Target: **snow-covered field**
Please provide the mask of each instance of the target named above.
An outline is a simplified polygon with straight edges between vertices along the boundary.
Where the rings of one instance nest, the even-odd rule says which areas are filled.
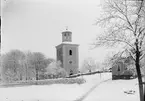
[[[139,101],[139,97],[138,90],[137,80],[116,80],[112,81],[111,78],[111,74],[109,73],[103,73],[101,76],[99,74],[84,76],[81,77],[86,79],[86,83],[80,85],[78,84],[62,84],[44,85],[37,85],[21,87],[16,87],[0,88],[0,101]],[[133,90],[136,92],[133,94],[127,94],[123,92],[128,90]]]

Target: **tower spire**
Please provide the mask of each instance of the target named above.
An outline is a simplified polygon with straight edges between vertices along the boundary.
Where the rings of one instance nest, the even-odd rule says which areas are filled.
[[[68,30],[68,26],[66,26],[66,30]]]

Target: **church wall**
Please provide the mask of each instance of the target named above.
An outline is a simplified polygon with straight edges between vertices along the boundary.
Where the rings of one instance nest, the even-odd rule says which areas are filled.
[[[63,67],[63,47],[60,47],[58,48],[56,54],[57,52],[57,61],[60,61],[61,63],[61,67]]]
[[[72,69],[73,74],[76,74],[78,70],[78,47],[76,46],[69,45],[65,45],[64,48],[64,67],[70,75]],[[72,50],[72,55],[69,54],[69,51]]]

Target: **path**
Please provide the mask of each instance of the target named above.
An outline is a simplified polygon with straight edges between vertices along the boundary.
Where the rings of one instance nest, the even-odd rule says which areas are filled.
[[[113,79],[109,79],[102,81],[96,84],[90,89],[89,90],[88,92],[87,92],[79,98],[73,101],[83,101],[88,95],[89,97],[89,94],[93,91],[95,91],[93,90],[101,84],[110,80],[111,80]]]

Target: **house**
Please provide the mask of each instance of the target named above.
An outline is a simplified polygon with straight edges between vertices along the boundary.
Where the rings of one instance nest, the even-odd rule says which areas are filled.
[[[112,66],[112,77],[113,81],[115,79],[129,79],[130,77],[134,75],[135,71],[134,65],[135,67],[134,62],[131,57],[126,57],[128,58],[124,57],[120,57],[116,60],[115,60]]]

